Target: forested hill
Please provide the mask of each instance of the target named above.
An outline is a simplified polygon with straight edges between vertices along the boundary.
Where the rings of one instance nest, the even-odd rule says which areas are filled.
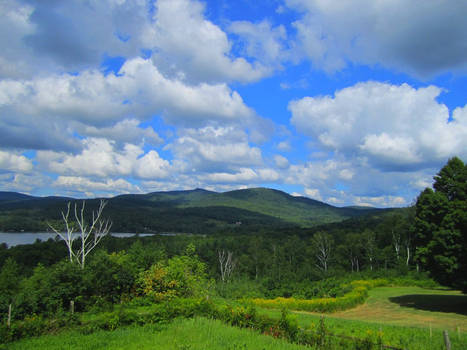
[[[254,188],[220,193],[200,189],[185,191],[157,192],[146,194],[128,194],[106,199],[108,204],[104,212],[104,217],[110,217],[113,223],[112,232],[170,232],[209,233],[231,231],[257,230],[290,226],[310,227],[326,223],[337,222],[356,216],[381,214],[384,210],[371,208],[335,207],[309,198],[292,196],[284,192],[263,188]],[[0,231],[26,231],[47,230],[47,222],[58,223],[60,219],[60,212],[66,208],[66,203],[75,199],[62,197],[35,197],[13,192],[0,192]],[[86,204],[89,211],[96,208],[99,199],[88,199]]]

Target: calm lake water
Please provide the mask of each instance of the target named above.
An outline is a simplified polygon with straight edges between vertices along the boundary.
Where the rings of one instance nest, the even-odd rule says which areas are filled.
[[[38,239],[42,241],[46,241],[51,238],[53,239],[58,236],[54,233],[49,233],[45,232],[41,233],[0,233],[0,244],[5,243],[10,247],[18,245],[27,244],[32,244]],[[136,235],[133,233],[112,233],[112,236],[119,237],[130,237]],[[149,236],[153,234],[138,234],[141,236]]]

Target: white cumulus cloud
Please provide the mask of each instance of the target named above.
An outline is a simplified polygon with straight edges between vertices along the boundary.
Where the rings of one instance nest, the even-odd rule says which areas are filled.
[[[169,145],[168,147],[178,159],[184,159],[191,165],[191,169],[198,171],[217,171],[221,169],[237,169],[241,167],[256,165],[261,165],[263,161],[261,151],[258,147],[254,147],[250,146],[247,133],[241,129],[233,127],[215,127],[209,126],[199,129],[184,129],[179,132],[180,134],[173,144]]]
[[[375,82],[365,82],[338,91],[332,96],[307,97],[290,103],[289,108],[292,113],[291,121],[301,133],[309,136],[323,147],[352,158],[358,157],[374,166],[384,169],[402,170],[421,169],[445,162],[447,158],[457,155],[466,157],[467,153],[467,118],[465,118],[465,107],[456,109],[451,122],[448,108],[436,100],[442,89],[432,86],[417,89],[405,84],[397,85]]]
[[[167,177],[169,173],[170,163],[166,160],[162,159],[154,149],[145,154],[141,147],[131,144],[127,144],[120,150],[116,149],[115,144],[106,139],[95,138],[83,139],[83,149],[81,153],[75,154],[71,154],[62,152],[46,151],[37,151],[37,159],[41,167],[58,174],[65,176],[91,176],[103,178],[106,177],[133,176],[137,178],[154,179]]]
[[[250,82],[258,80],[269,73],[269,69],[256,61],[251,63],[242,57],[234,57],[231,53],[231,43],[226,34],[221,28],[205,18],[203,3],[195,0],[158,0],[155,4],[155,10],[153,22],[149,24],[143,34],[143,38],[145,46],[155,51],[152,58],[165,74],[180,75],[191,82],[209,82],[232,81]]]
[[[33,165],[31,160],[24,156],[5,151],[0,151],[0,172],[4,171],[13,172],[17,172],[22,173],[31,171],[33,169]]]

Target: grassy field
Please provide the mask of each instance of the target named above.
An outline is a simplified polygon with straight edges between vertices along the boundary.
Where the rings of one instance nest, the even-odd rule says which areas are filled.
[[[284,340],[280,340],[269,336],[261,335],[252,331],[227,326],[218,321],[200,318],[192,319],[177,319],[168,325],[162,327],[146,326],[121,328],[114,331],[100,331],[87,335],[74,331],[28,339],[9,344],[5,349],[18,350],[42,349],[47,350],[98,350],[102,349],[123,350],[155,350],[159,349],[168,350],[262,350],[294,350],[307,349],[306,347],[288,343]]]
[[[325,315],[325,323],[331,333],[362,338],[376,334],[381,330],[384,344],[413,350],[436,349],[445,349],[442,334],[442,330],[448,330],[452,344],[454,349],[467,349],[467,296],[454,291],[424,289],[417,287],[379,287],[370,291],[367,302],[353,309]],[[316,328],[321,315],[313,313],[301,312],[294,312],[301,327],[306,328]],[[260,312],[276,317],[280,317],[280,311],[264,309]]]
[[[448,329],[453,350],[467,349],[467,297],[456,292],[443,290],[431,290],[414,287],[380,287],[371,290],[366,303],[351,310],[325,315],[324,322],[328,334],[348,336],[368,340],[375,344],[380,335],[383,344],[409,350],[445,350],[442,331]],[[240,329],[224,325],[220,322],[201,318],[192,319],[175,319],[171,324],[124,327],[111,331],[97,331],[91,334],[84,334],[78,330],[62,332],[56,335],[48,335],[7,344],[2,349],[149,349],[188,349],[192,350],[203,349],[251,350],[274,349],[305,349],[306,347],[295,345],[245,329]],[[315,331],[319,328],[320,314],[301,312],[293,312],[301,328]],[[259,313],[279,318],[280,310],[258,309]],[[95,318],[104,317],[103,313],[83,315],[83,321],[90,322]],[[343,349],[338,345],[339,337],[333,337],[333,349]],[[150,307],[138,307],[138,313],[152,312]]]
[[[349,319],[382,322],[389,324],[427,328],[431,326],[434,328],[456,331],[458,326],[461,332],[467,332],[467,295],[463,295],[457,291],[429,289],[425,289],[417,287],[381,287],[373,289],[369,293],[369,297],[366,303],[355,308],[333,314],[333,317]]]

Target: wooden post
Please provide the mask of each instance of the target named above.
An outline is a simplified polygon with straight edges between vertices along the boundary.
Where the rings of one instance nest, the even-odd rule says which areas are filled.
[[[430,321],[430,340],[432,337],[432,325]]]
[[[379,343],[380,347],[380,350],[384,349],[383,348],[382,333],[383,335],[382,328],[380,325],[379,329],[379,333],[378,337],[380,344]]]
[[[72,299],[70,302],[70,312],[72,316],[74,313],[74,302]]]
[[[11,324],[11,316],[12,306],[13,305],[9,304],[8,312],[8,316],[7,323],[8,328],[10,328]]]
[[[445,330],[443,332],[445,345],[447,350],[451,350],[451,345],[449,337],[448,332],[449,331]]]

